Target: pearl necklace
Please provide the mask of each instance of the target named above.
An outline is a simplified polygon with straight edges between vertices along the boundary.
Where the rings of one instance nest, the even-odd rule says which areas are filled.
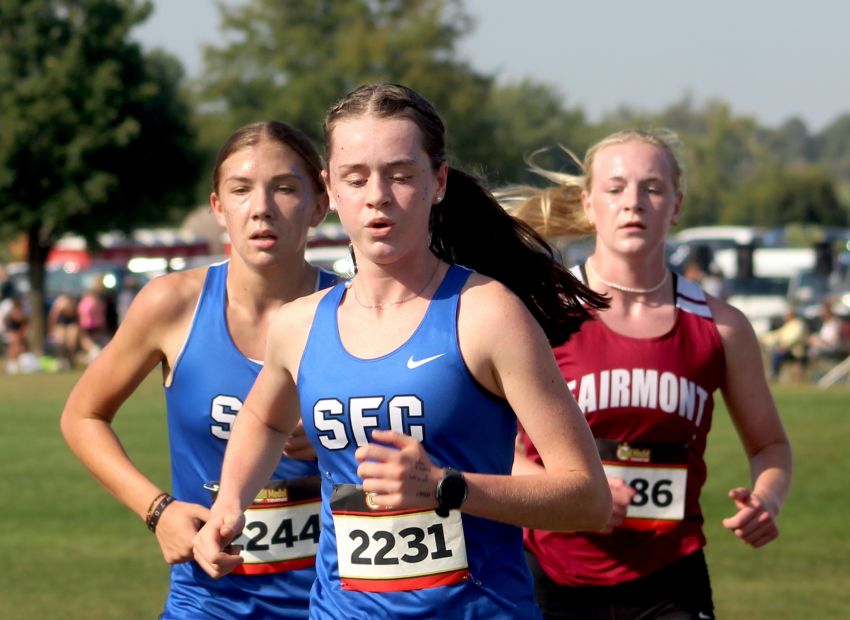
[[[391,302],[375,304],[366,304],[361,301],[357,294],[356,286],[354,286],[354,277],[345,283],[345,287],[352,290],[354,294],[354,298],[357,304],[366,309],[375,309],[384,310],[396,305],[404,303],[420,296],[424,291],[433,281],[439,268],[441,261],[438,260],[427,282],[415,293],[409,296]]]
[[[586,264],[588,270],[591,275],[602,284],[609,288],[632,294],[648,294],[659,290],[667,281],[669,271],[665,268],[663,276],[659,283],[649,288],[634,288],[608,281],[600,277],[592,265],[591,258],[588,257]]]

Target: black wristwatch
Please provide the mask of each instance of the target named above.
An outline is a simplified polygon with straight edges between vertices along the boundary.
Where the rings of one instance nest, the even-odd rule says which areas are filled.
[[[436,489],[436,498],[439,506],[434,510],[441,517],[448,517],[451,509],[459,509],[465,500],[468,492],[467,484],[461,472],[452,468],[445,468],[443,471],[443,477],[438,483]]]

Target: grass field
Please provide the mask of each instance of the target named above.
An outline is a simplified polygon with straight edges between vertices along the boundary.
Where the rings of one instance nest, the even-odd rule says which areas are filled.
[[[6,533],[8,548],[0,582],[0,620],[114,620],[153,619],[160,611],[167,587],[167,571],[155,541],[139,519],[104,492],[74,459],[61,438],[57,424],[64,401],[78,375],[0,376],[0,481],[0,530]],[[795,452],[796,470],[794,488],[780,520],[781,538],[759,552],[749,549],[722,528],[719,521],[733,511],[725,491],[748,482],[745,457],[721,405],[708,443],[709,478],[703,497],[708,543],[707,552],[719,619],[822,620],[850,618],[850,535],[847,494],[850,464],[850,391],[845,387],[823,392],[813,388],[782,388],[775,392]],[[118,415],[116,426],[128,452],[148,474],[168,489],[168,470],[163,398],[157,380],[151,377]]]

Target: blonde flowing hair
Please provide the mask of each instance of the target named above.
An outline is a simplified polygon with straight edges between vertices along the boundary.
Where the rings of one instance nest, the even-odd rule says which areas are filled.
[[[675,189],[683,194],[686,190],[685,171],[681,142],[674,131],[667,129],[648,130],[628,129],[607,136],[589,148],[582,163],[574,153],[562,144],[558,146],[583,173],[578,175],[544,169],[535,162],[535,158],[551,149],[546,148],[535,151],[525,159],[530,171],[554,183],[554,186],[539,188],[526,185],[516,185],[497,190],[494,194],[507,213],[528,224],[544,237],[584,237],[594,234],[594,227],[584,214],[581,196],[583,191],[591,186],[593,161],[598,153],[607,147],[632,141],[641,141],[660,148],[668,158]]]

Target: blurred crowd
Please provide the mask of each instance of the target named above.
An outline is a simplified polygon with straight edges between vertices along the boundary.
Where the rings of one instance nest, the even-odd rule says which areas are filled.
[[[104,277],[93,278],[89,287],[79,295],[63,292],[48,299],[45,348],[44,355],[35,355],[28,336],[31,313],[27,297],[16,285],[4,264],[0,262],[0,323],[2,327],[0,350],[5,357],[4,367],[7,374],[60,370],[86,365],[94,359],[113,335],[141,284],[132,274],[127,274],[120,286],[112,288],[105,286]],[[760,335],[768,375],[774,382],[786,377],[795,382],[816,377],[850,355],[850,316],[835,313],[836,300],[826,296],[817,317],[806,316],[797,306],[790,306],[780,324],[770,331]],[[689,260],[680,269],[684,276],[699,283],[709,294],[725,299],[724,281],[717,272],[706,271],[697,260]]]
[[[777,381],[783,376],[783,370],[786,365],[790,367],[790,378],[796,383],[804,380],[807,369],[813,368],[814,372],[820,374],[830,365],[836,364],[850,354],[850,318],[836,315],[833,309],[834,300],[826,299],[822,304],[819,317],[815,320],[806,320],[795,306],[790,306],[781,324],[761,337],[761,342],[768,358],[770,379]]]
[[[817,316],[808,316],[795,305],[789,305],[784,315],[769,331],[760,335],[760,342],[765,355],[766,370],[770,379],[776,381],[786,378],[798,383],[808,378],[815,378],[850,355],[850,316],[835,311],[836,307],[844,307],[835,296],[827,294],[823,297]],[[682,274],[689,279],[699,283],[707,293],[722,299],[727,297],[723,279],[716,271],[705,270],[699,260],[689,260],[682,266]]]
[[[139,287],[133,276],[128,276],[117,294],[105,285],[103,277],[96,278],[88,289],[78,296],[67,293],[61,293],[48,300],[44,355],[39,355],[33,351],[30,339],[31,309],[26,295],[17,288],[5,265],[0,263],[0,323],[2,327],[2,340],[0,348],[4,353],[4,367],[7,374],[29,373],[70,369],[91,362],[112,337]]]

